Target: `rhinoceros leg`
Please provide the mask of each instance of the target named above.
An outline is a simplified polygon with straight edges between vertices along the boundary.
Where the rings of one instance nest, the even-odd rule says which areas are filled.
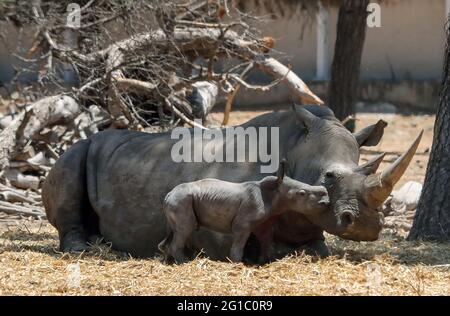
[[[272,255],[271,251],[271,247],[273,242],[273,228],[274,218],[271,218],[257,227],[253,232],[259,242],[260,248],[260,252],[258,260],[258,263],[262,264],[266,263],[271,260]]]
[[[173,236],[167,251],[168,255],[174,258],[177,263],[182,263],[187,261],[188,259],[184,252],[187,243],[198,225],[194,211],[191,197],[187,197],[175,205],[169,205],[164,208],[164,212],[167,218],[168,224],[172,232]],[[170,240],[170,233],[166,240]]]
[[[245,246],[250,236],[251,232],[251,228],[247,225],[234,224],[232,228],[232,244],[229,257],[231,261],[236,262],[241,262],[243,258]]]
[[[94,235],[97,228],[95,221],[96,216],[91,207],[88,200],[85,183],[85,169],[87,153],[90,141],[86,140],[82,140],[74,145],[63,155],[60,158],[50,172],[44,184],[42,192],[42,196],[48,220],[58,230],[60,242],[60,250],[64,252],[80,252],[88,249],[86,242],[88,235]]]

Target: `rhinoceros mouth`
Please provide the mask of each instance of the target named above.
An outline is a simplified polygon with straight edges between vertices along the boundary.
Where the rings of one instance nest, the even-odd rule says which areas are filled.
[[[364,218],[358,217],[355,222],[348,226],[346,230],[337,236],[348,240],[357,241],[373,241],[378,240],[380,234],[382,230],[384,222],[384,216],[382,212],[377,210],[370,215]]]

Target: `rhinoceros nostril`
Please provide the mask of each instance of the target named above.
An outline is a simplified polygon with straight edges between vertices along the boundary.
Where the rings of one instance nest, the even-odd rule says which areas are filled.
[[[341,224],[344,226],[348,226],[352,224],[353,224],[354,220],[355,220],[355,216],[353,212],[349,211],[343,211],[341,215],[340,214]]]
[[[330,202],[329,198],[327,197],[329,196],[323,196],[319,199],[318,203],[321,205],[328,205]]]

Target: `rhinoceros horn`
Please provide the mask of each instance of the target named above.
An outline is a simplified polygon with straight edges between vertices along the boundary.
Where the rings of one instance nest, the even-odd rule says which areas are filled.
[[[365,181],[366,202],[370,206],[376,208],[382,205],[382,204],[389,196],[394,186],[399,180],[406,170],[412,159],[417,149],[423,134],[423,129],[407,151],[385,170],[381,173],[373,174],[368,176]]]
[[[381,153],[381,154],[375,157],[366,163],[358,167],[355,171],[361,173],[365,175],[369,175],[374,174],[377,170],[379,166],[384,158],[386,154],[387,153]]]
[[[277,174],[277,181],[279,185],[283,180],[286,172],[286,165],[287,163],[286,159],[283,159],[280,163],[279,168]]]

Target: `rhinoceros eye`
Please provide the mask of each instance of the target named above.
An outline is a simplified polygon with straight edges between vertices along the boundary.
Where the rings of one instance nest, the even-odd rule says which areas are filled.
[[[325,177],[328,179],[332,179],[336,176],[335,175],[332,171],[328,171],[327,173],[326,171]]]

